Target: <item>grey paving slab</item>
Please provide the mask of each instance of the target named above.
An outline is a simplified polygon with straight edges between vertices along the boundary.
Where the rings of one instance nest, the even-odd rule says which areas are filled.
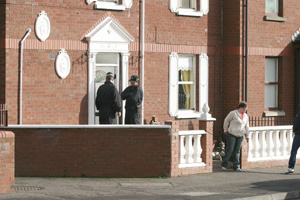
[[[218,200],[222,199],[251,200],[261,199],[265,200],[294,199],[300,199],[299,193],[300,191],[300,165],[296,166],[294,174],[284,175],[285,167],[281,167],[261,168],[245,170],[242,172],[236,172],[232,170],[222,171],[219,166],[220,162],[214,162],[214,172],[209,174],[202,174],[169,178],[164,179],[160,178],[59,178],[29,177],[16,177],[15,182],[16,189],[15,193],[0,195],[0,199],[7,200],[15,199],[18,200],[66,200],[73,199],[94,200],[98,199],[111,200],[134,200],[138,199],[149,200],[199,200]]]

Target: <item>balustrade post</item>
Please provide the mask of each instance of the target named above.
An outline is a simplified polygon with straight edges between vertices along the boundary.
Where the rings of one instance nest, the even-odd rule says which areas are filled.
[[[293,141],[293,131],[291,130],[290,129],[287,133],[287,146],[288,154],[291,150]]]
[[[186,163],[185,156],[186,152],[184,143],[185,137],[186,136],[180,136],[180,164],[184,164]]]
[[[194,161],[195,163],[199,163],[202,162],[202,158],[201,157],[202,152],[201,141],[200,143],[201,139],[201,135],[195,135],[194,138]]]
[[[259,133],[259,131],[255,131],[254,136],[254,142],[253,140],[254,144],[254,156],[255,158],[259,158],[260,156],[259,152],[260,146],[258,137]]]
[[[266,147],[267,149],[266,137],[265,139],[266,135],[266,131],[261,131],[261,134],[259,134],[259,142],[261,146],[260,147],[260,155],[261,157],[265,157],[267,156]]]
[[[193,155],[194,151],[192,142],[193,136],[194,135],[187,135],[186,138],[186,145],[185,143],[186,152],[185,157],[186,163],[189,163],[187,164],[193,163]]]
[[[287,131],[288,130],[282,130],[280,134],[280,138],[281,148],[280,147],[283,156],[287,155],[287,133],[286,135]]]
[[[267,150],[267,156],[269,157],[273,157],[274,155],[274,148],[273,135],[273,131],[271,130],[267,132],[267,137],[266,135],[267,141],[267,147],[266,152]]]
[[[281,145],[280,144],[279,133],[281,132],[278,130],[276,130],[275,133],[273,140],[274,140],[274,150],[275,156],[279,156],[281,155],[280,148]]]
[[[253,141],[252,136],[253,138],[253,132],[249,132],[249,135],[248,148],[249,146],[248,151],[248,158],[251,158],[249,159],[253,158]]]

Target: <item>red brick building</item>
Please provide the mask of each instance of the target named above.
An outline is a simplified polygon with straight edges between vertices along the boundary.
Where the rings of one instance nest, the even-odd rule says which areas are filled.
[[[224,118],[242,99],[249,102],[249,116],[276,116],[293,117],[299,101],[298,94],[298,73],[294,73],[299,67],[299,50],[295,49],[293,43],[297,42],[297,31],[300,26],[296,0],[275,0],[271,1],[257,0],[226,0],[221,1],[207,0],[150,0],[146,1],[128,0],[2,0],[0,4],[0,103],[5,104],[9,114],[8,124],[97,124],[98,120],[94,104],[95,92],[103,80],[103,74],[108,71],[114,72],[117,76],[115,84],[121,92],[127,85],[129,77],[134,73],[141,77],[140,85],[144,88],[144,102],[141,114],[144,122],[148,124],[154,114],[160,122],[178,119],[182,130],[198,129],[198,118],[207,119],[211,116],[216,118],[214,130],[215,136],[222,134],[221,126]],[[122,117],[118,123],[122,124]]]

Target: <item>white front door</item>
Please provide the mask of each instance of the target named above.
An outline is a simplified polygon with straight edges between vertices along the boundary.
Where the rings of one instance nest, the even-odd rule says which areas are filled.
[[[95,99],[97,95],[97,91],[100,86],[105,83],[106,79],[106,74],[107,72],[111,72],[115,74],[115,78],[114,83],[119,92],[120,74],[119,76],[120,62],[120,54],[118,53],[104,53],[100,52],[96,54],[95,65],[95,70],[94,75],[95,73],[94,82],[94,91]],[[99,124],[99,111],[98,111],[95,106],[94,119],[95,124]],[[117,116],[114,122],[114,124],[118,124],[119,120]]]

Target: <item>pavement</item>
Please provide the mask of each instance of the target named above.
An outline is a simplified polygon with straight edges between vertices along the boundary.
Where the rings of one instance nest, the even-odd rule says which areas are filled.
[[[169,178],[162,177],[152,178],[79,178],[19,177],[15,177],[15,192],[8,194],[1,194],[0,199],[7,200],[69,200],[73,199],[88,200],[199,200],[197,199],[206,200],[269,200],[292,199],[300,199],[300,165],[295,166],[295,173],[291,174],[285,174],[286,167],[277,167],[248,169],[238,172],[232,170],[222,171],[220,167],[220,161],[214,161],[213,173],[201,174],[184,176]]]

